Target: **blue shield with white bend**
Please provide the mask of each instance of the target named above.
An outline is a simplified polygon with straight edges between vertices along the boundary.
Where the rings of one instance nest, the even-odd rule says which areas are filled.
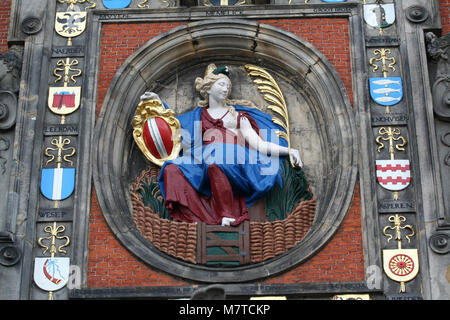
[[[73,193],[75,186],[75,168],[43,168],[41,174],[41,184],[40,186],[41,192],[47,199],[56,201],[59,200],[63,200],[69,197]]]
[[[391,106],[396,104],[400,102],[403,97],[402,80],[400,77],[387,77],[383,78],[369,78],[370,90],[370,94],[373,100],[377,103],[384,106]]]
[[[131,0],[102,0],[105,7],[109,9],[116,9],[125,8],[129,6],[131,2]]]

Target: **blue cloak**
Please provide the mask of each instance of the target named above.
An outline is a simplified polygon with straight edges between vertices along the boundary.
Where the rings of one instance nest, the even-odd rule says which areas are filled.
[[[282,168],[281,163],[283,158],[276,156],[264,155],[253,149],[243,146],[226,143],[214,143],[203,145],[202,136],[201,115],[203,108],[198,107],[193,110],[177,117],[182,127],[182,149],[178,158],[165,162],[160,171],[159,183],[162,194],[165,199],[165,189],[163,175],[165,166],[172,164],[177,165],[191,185],[201,194],[211,197],[210,185],[207,171],[210,164],[216,164],[224,172],[232,187],[234,194],[245,195],[247,208],[251,206],[260,199],[265,197],[277,181],[282,187],[281,172]],[[276,131],[284,129],[274,123],[271,116],[256,109],[237,105],[233,105],[236,111],[245,111],[255,120],[260,130],[260,135],[266,140],[287,147],[287,142],[276,135]]]

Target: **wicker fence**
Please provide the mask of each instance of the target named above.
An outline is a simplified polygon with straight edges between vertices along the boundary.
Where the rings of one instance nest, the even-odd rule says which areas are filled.
[[[197,260],[199,256],[197,250],[203,246],[198,246],[199,239],[207,236],[201,231],[206,229],[201,224],[172,221],[167,219],[163,219],[149,207],[145,206],[139,191],[142,181],[157,177],[159,173],[158,168],[145,169],[141,174],[131,185],[131,197],[133,208],[133,217],[137,227],[143,236],[162,252],[182,260],[196,264],[201,262]],[[261,222],[251,221],[248,235],[250,259],[251,263],[261,262],[279,255],[297,245],[307,234],[313,222],[316,204],[316,199],[301,201],[285,219],[271,222]]]

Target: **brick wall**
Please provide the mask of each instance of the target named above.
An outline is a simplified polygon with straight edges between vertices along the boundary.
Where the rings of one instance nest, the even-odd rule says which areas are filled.
[[[347,215],[335,236],[319,253],[303,264],[289,272],[265,281],[267,283],[297,283],[320,282],[359,281],[365,280],[364,261],[361,229],[360,200],[359,187],[357,186],[354,193],[352,204]]]
[[[114,237],[110,231],[100,211],[94,192],[92,198],[89,244],[88,287],[131,286],[182,285],[188,282],[150,268],[132,256]],[[360,281],[364,279],[364,265],[362,245],[359,189],[356,188],[352,205],[340,229],[330,242],[314,257],[291,271],[265,281],[267,283],[284,283],[338,281]],[[275,26],[298,35],[316,46],[337,70],[347,90],[350,100],[352,100],[352,89],[348,21],[344,19],[284,19],[282,20],[264,20],[260,22]],[[182,23],[149,23],[145,24],[115,24],[105,25],[102,31],[100,66],[98,89],[97,112],[99,111],[109,85],[115,73],[128,56],[150,39],[181,24]]]
[[[11,2],[13,0],[0,0],[0,53],[3,53],[8,50],[7,40],[8,38],[8,32],[10,20],[10,16]]]
[[[450,30],[450,0],[439,0],[440,10],[442,25],[442,36],[446,35]]]

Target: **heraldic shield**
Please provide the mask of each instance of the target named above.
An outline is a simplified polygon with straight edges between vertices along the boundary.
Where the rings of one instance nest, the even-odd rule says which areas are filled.
[[[38,287],[43,290],[52,292],[58,290],[62,288],[67,284],[69,276],[70,264],[70,258],[64,257],[39,257],[35,258],[34,273],[34,281]]]
[[[125,8],[129,6],[131,2],[131,0],[102,0],[104,6],[109,9],[116,9]]]
[[[180,132],[181,128],[180,124],[173,111],[165,108],[161,101],[156,99],[142,100],[138,106],[133,121],[133,137],[136,143],[147,159],[158,166],[162,166],[165,161],[174,159],[178,156],[181,146],[181,136]]]
[[[54,113],[60,115],[67,115],[74,112],[79,108],[81,99],[81,87],[49,87],[48,105],[49,109]]]
[[[418,249],[388,249],[383,251],[383,267],[386,274],[392,281],[400,282],[400,292],[406,292],[405,283],[414,279],[417,275],[419,271]]]
[[[373,100],[377,103],[384,106],[391,106],[396,104],[400,102],[403,97],[402,80],[400,77],[388,77],[384,78],[379,77],[375,78],[369,78],[370,89],[370,93]]]
[[[55,30],[60,36],[68,38],[72,38],[78,36],[83,33],[86,27],[87,13],[82,11],[78,12],[67,11],[65,12],[57,12],[55,20]]]
[[[377,180],[383,188],[392,191],[399,191],[405,189],[410,183],[411,179],[410,164],[409,160],[376,160],[376,170]]]
[[[63,200],[69,197],[73,193],[75,186],[75,168],[43,168],[41,175],[41,187],[40,185],[41,192],[47,199],[55,201]]]
[[[385,28],[391,26],[395,21],[395,9],[394,4],[383,4],[368,4],[364,5],[364,19],[367,24],[375,28]]]

